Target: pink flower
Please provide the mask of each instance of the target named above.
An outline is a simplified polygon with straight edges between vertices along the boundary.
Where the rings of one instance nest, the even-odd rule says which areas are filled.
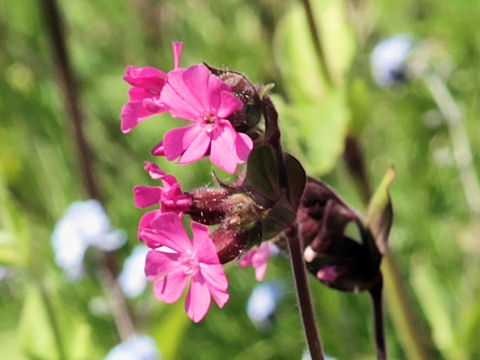
[[[129,91],[129,100],[122,109],[120,117],[121,119],[121,132],[128,133],[137,125],[149,116],[162,113],[167,110],[160,100],[160,94],[165,84],[166,80],[167,74],[160,70],[150,67],[142,67],[128,66],[126,69],[126,74],[123,78],[126,82],[133,86]],[[178,68],[182,45],[179,41],[172,44],[175,68]]]
[[[170,161],[180,157],[178,163],[182,164],[194,162],[209,153],[210,161],[229,173],[234,173],[238,165],[245,162],[253,147],[253,142],[248,135],[236,132],[231,123],[225,118],[243,106],[243,102],[233,94],[231,88],[217,77],[209,72],[208,68],[203,63],[183,69],[177,69],[168,73],[167,80],[161,95],[162,102],[173,117],[179,117],[195,123],[185,127],[170,130],[164,137],[161,150]]]
[[[316,275],[318,279],[324,281],[328,283],[333,282],[338,278],[340,274],[335,265],[328,265],[318,271]]]
[[[184,228],[181,220],[175,213],[162,213],[151,224],[156,228],[157,236],[157,242],[163,247],[157,250],[151,250],[146,257],[145,273],[149,281],[154,281],[154,293],[157,298],[167,303],[175,303],[181,296],[190,279],[190,285],[186,299],[185,308],[188,315],[195,323],[202,320],[208,311],[213,297],[219,307],[223,307],[229,299],[228,289],[228,282],[215,250],[215,246],[210,238],[208,228],[192,221],[193,244],[190,240]]]
[[[262,281],[265,275],[267,269],[268,261],[270,253],[270,246],[267,242],[263,242],[260,246],[249,251],[239,259],[239,266],[242,268],[252,265],[255,269],[255,276],[258,281]]]
[[[158,186],[147,186],[139,185],[134,187],[134,202],[136,207],[143,208],[157,204],[161,205],[161,212],[183,212],[189,209],[192,201],[189,195],[182,193],[181,186],[173,175],[165,174],[156,164],[149,162],[145,162],[145,170],[149,171],[150,178],[162,181],[162,187]]]

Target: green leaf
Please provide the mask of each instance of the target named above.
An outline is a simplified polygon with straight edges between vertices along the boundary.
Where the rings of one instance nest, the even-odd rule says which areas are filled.
[[[262,235],[263,239],[270,239],[286,227],[290,226],[295,217],[297,208],[306,183],[306,174],[304,169],[297,159],[288,153],[284,153],[284,159],[286,168],[290,199],[287,199],[285,192],[281,190],[278,178],[277,162],[275,156],[275,150],[270,146],[266,145],[254,149],[249,158],[247,168],[247,175],[243,184],[251,188],[254,198],[257,189],[268,199],[274,201],[273,205],[270,209],[266,219],[263,223],[263,228]]]
[[[93,344],[92,339],[93,330],[85,319],[61,299],[52,292],[47,291],[38,285],[30,285],[27,289],[18,327],[19,341],[24,353],[33,358],[44,359],[78,359],[99,358],[100,354]]]
[[[389,233],[393,220],[393,210],[389,192],[389,188],[395,177],[395,169],[393,166],[388,169],[375,193],[370,201],[367,212],[366,226],[372,234],[379,250],[383,255],[387,250]]]
[[[301,164],[295,157],[288,153],[284,153],[284,159],[286,167],[289,188],[290,202],[296,213],[296,211],[299,205],[301,197],[304,191],[306,183],[306,173]]]
[[[280,25],[276,38],[275,56],[284,79],[289,97],[297,103],[321,100],[328,93],[325,79],[320,71],[319,62],[313,43],[304,8],[297,1],[285,16]],[[335,84],[342,85],[346,73],[350,67],[355,53],[356,42],[354,33],[347,19],[343,2],[336,0],[323,0],[312,2],[315,17],[327,63]]]
[[[275,97],[275,101],[280,117],[280,125],[287,149],[294,153],[301,159],[308,173],[317,176],[327,173],[333,168],[339,156],[343,153],[344,145],[344,139],[347,133],[350,115],[343,91],[339,89],[325,97],[321,101],[298,104],[287,104],[279,97]]]
[[[268,199],[273,200],[277,199],[281,193],[278,183],[278,175],[277,164],[273,148],[267,145],[268,146],[263,146],[255,147],[248,158],[247,169],[247,173],[244,184],[262,192]]]
[[[191,321],[185,313],[183,301],[177,301],[176,303],[167,305],[166,306],[163,313],[163,317],[157,321],[152,322],[152,326],[150,332],[156,341],[162,353],[162,360],[170,360],[177,359],[176,353],[177,355],[178,348],[181,344],[182,338],[186,330],[192,323]]]
[[[49,359],[60,359],[59,353],[56,345],[55,338],[40,292],[36,286],[31,286],[26,290],[25,299],[19,323],[19,332],[20,342],[24,352],[29,356],[34,358]]]

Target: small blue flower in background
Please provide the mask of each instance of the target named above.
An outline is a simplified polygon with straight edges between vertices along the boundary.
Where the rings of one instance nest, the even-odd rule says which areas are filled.
[[[256,286],[255,287],[249,297],[247,304],[247,314],[257,328],[265,329],[271,326],[274,318],[275,312],[285,293],[285,284],[281,281],[272,281],[270,282],[264,282]]]
[[[148,336],[144,335],[134,335],[128,339],[128,340],[113,347],[104,359],[105,360],[161,360],[161,355],[158,349],[154,340]]]
[[[144,245],[136,245],[134,248],[130,256],[125,261],[121,272],[118,278],[119,285],[126,296],[132,298],[139,296],[145,289],[147,282],[144,269],[145,267],[145,261],[147,254],[150,249]]]
[[[89,246],[93,246],[104,251],[112,251],[122,247],[126,240],[126,235],[124,231],[112,228],[111,224],[100,203],[95,200],[73,202],[67,209],[66,213],[57,223],[52,234],[51,239],[52,246],[55,254],[55,261],[59,267],[63,269],[67,277],[71,281],[78,281],[82,276],[84,271],[83,266],[83,258],[86,251]]]
[[[407,76],[407,69],[406,62],[416,42],[412,36],[405,34],[399,34],[381,41],[375,46],[370,56],[370,63],[374,80],[380,87],[387,87],[396,83],[400,83],[406,80]]]

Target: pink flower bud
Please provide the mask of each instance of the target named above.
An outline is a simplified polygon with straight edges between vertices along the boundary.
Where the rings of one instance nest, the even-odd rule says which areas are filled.
[[[222,264],[226,263],[234,259],[239,256],[242,251],[246,248],[249,239],[248,232],[241,232],[229,229],[219,228],[213,233],[211,237],[216,249],[219,260]]]
[[[218,224],[223,220],[228,210],[226,201],[230,195],[227,190],[219,188],[198,188],[188,193],[192,200],[192,204],[188,213],[194,221],[208,225]]]

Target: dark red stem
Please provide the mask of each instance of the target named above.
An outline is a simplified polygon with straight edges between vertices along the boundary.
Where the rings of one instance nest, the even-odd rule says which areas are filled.
[[[385,340],[384,320],[383,309],[383,280],[381,274],[379,279],[370,291],[372,301],[372,305],[374,317],[373,318],[375,334],[375,339],[377,358],[379,360],[387,360],[387,354]]]
[[[294,224],[287,234],[287,239],[290,257],[291,265],[294,277],[295,285],[297,292],[297,296],[308,346],[312,360],[324,360],[323,352],[318,329],[317,327],[314,309],[309,285],[307,277],[307,273],[304,260],[302,242],[299,236],[298,230],[296,225]]]

